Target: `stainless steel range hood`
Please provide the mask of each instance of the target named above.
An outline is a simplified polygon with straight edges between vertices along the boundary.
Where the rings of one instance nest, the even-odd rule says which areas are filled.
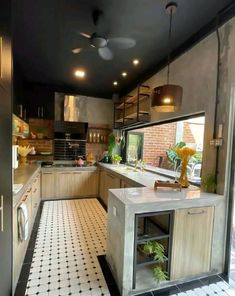
[[[78,96],[69,95],[65,95],[64,98],[64,121],[77,122],[85,122],[87,118],[87,113],[86,102],[85,98]]]
[[[87,136],[87,130],[88,126],[87,119],[87,114],[86,101],[84,97],[76,96],[72,95],[58,94],[57,92],[57,98],[55,101],[55,110],[59,111],[60,115],[56,120],[54,126],[54,131],[55,133],[54,138],[57,139],[66,139],[66,138],[82,140],[86,140]]]

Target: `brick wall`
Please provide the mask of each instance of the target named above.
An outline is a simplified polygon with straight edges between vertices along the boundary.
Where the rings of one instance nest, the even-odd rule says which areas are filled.
[[[166,150],[171,146],[175,144],[176,124],[177,123],[170,123],[168,124],[160,125],[148,127],[141,129],[135,130],[135,132],[143,132],[144,134],[144,145],[143,158],[146,162],[148,164],[156,166],[159,166],[159,163],[161,156],[165,165],[163,166],[167,166],[168,161],[167,160],[166,154]]]
[[[144,141],[143,158],[147,164],[155,166],[162,167],[167,169],[171,169],[171,164],[170,164],[166,155],[166,150],[170,147],[176,145],[176,132],[177,122],[167,124],[159,125],[134,130],[134,132],[139,132],[144,133]],[[189,143],[196,143],[190,127],[189,123],[184,122],[182,141]]]

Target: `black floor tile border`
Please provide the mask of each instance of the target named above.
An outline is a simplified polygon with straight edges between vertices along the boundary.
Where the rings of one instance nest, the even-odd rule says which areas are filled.
[[[106,256],[104,255],[101,255],[97,256],[97,258],[98,260],[102,271],[111,296],[120,296],[120,294],[115,281],[113,277],[109,267],[106,260]]]
[[[29,276],[30,268],[32,261],[35,244],[40,220],[44,201],[41,201],[35,219],[30,238],[23,264],[19,278],[14,295],[15,296],[24,296],[25,294],[26,289]]]

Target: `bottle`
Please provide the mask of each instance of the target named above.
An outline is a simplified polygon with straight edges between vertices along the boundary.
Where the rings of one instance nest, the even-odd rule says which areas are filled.
[[[100,143],[100,135],[101,134],[97,133],[97,143]]]
[[[89,143],[92,143],[92,138],[93,140],[92,133],[93,132],[90,132],[89,135]]]
[[[96,143],[96,133],[94,131],[93,136],[93,143]]]

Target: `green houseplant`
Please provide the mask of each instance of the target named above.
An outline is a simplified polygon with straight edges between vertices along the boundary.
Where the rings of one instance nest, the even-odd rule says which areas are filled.
[[[148,256],[152,257],[156,262],[156,266],[153,269],[153,275],[158,284],[159,283],[168,279],[167,271],[166,273],[163,269],[163,264],[166,262],[167,258],[165,255],[165,249],[163,245],[157,241],[155,240],[151,240],[153,241],[148,241],[141,246],[141,252],[143,252]]]
[[[111,133],[108,138],[108,155],[111,157],[116,144],[116,142],[115,137],[113,133]]]
[[[216,183],[216,179],[214,174],[209,174],[202,179],[202,183],[203,189],[207,192],[211,193],[215,193],[217,184]]]
[[[176,169],[180,164],[181,162],[181,160],[177,153],[176,152],[176,148],[181,148],[187,145],[185,144],[187,143],[180,141],[182,142],[177,143],[176,145],[169,148],[166,152],[168,159],[174,168],[175,171]]]
[[[122,157],[120,155],[116,154],[113,156],[112,155],[112,160],[114,164],[119,164],[122,159]]]

